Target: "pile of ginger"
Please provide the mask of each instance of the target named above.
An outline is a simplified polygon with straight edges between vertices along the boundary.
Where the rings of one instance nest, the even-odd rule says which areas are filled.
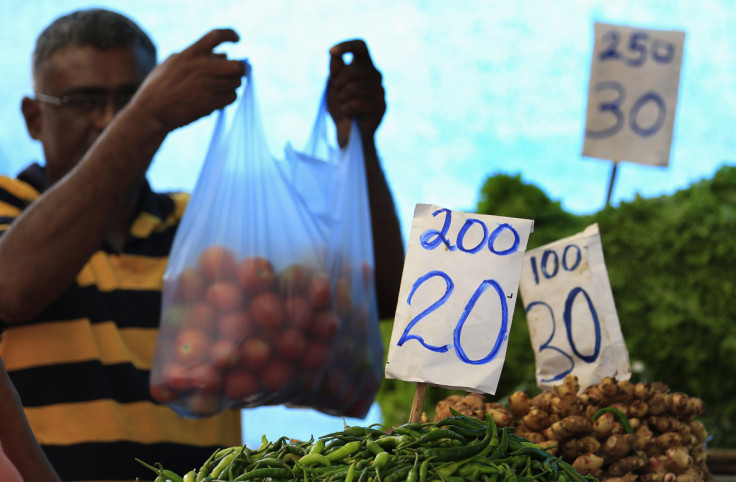
[[[607,378],[581,392],[577,377],[568,374],[561,385],[532,397],[523,391],[518,391],[509,396],[508,405],[486,402],[483,395],[472,393],[465,395],[452,395],[436,404],[435,421],[451,415],[450,408],[469,416],[482,419],[485,413],[491,414],[498,427],[514,427],[514,432],[573,465],[583,475],[592,475],[602,481],[615,482],[685,482],[714,480],[707,468],[704,448],[707,432],[702,423],[694,418],[703,412],[705,407],[701,399],[677,392],[671,392],[664,383],[633,383]]]

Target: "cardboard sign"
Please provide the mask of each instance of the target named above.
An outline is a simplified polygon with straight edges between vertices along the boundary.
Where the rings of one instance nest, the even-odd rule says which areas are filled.
[[[598,225],[594,224],[578,234],[530,251],[526,254],[520,284],[536,361],[536,375],[538,386],[545,390],[562,383],[562,379],[569,373],[576,375],[582,388],[599,383],[605,376],[614,376],[619,380],[628,380],[631,375],[628,354],[620,327],[604,260]]]
[[[425,204],[417,204],[414,216],[385,371],[386,377],[469,391],[494,394],[497,386],[504,360],[526,245],[533,225],[531,220],[459,212]]]
[[[615,161],[628,161],[652,165],[667,166],[669,161],[684,43],[684,32],[651,30],[595,23],[595,41],[589,82],[583,155]]]

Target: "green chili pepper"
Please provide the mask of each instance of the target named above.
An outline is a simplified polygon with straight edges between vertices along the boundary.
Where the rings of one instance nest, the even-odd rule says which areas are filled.
[[[392,472],[388,474],[385,478],[382,479],[383,482],[396,482],[401,481],[406,479],[412,467],[407,466],[403,466],[398,468]]]
[[[195,482],[197,473],[195,470],[193,470],[188,472],[183,476],[182,481],[183,482]]]
[[[429,463],[432,458],[428,458],[424,460],[420,466],[419,473],[419,482],[426,482],[429,467]]]
[[[524,455],[533,457],[538,460],[545,460],[552,456],[547,452],[540,448],[532,447],[527,447],[525,446],[514,451],[509,455],[515,456]]]
[[[252,470],[245,473],[234,479],[234,481],[242,481],[256,479],[263,479],[267,478],[282,479],[293,478],[294,474],[291,470],[282,468],[274,468],[270,467],[268,468],[264,468]]]
[[[206,471],[211,461],[213,461],[219,450],[216,450],[203,464],[198,472],[195,482],[202,482],[202,481],[207,475]]]
[[[417,480],[419,476],[418,471],[418,466],[417,468],[419,457],[418,452],[416,455],[415,453],[415,458],[414,463],[409,472],[406,479],[407,482],[417,482]]]
[[[502,429],[502,433],[500,441],[497,447],[494,449],[489,458],[492,459],[498,459],[507,452],[508,448],[508,438],[509,432],[507,428]]]
[[[416,445],[423,445],[427,443],[441,439],[448,439],[457,440],[465,444],[467,441],[465,437],[454,431],[446,429],[435,428],[435,429],[429,431],[417,439],[399,447],[408,447]]]
[[[233,451],[229,453],[224,457],[220,461],[212,470],[209,475],[213,478],[217,478],[233,461],[239,454],[243,452],[244,447],[240,447],[240,450]]]
[[[405,428],[411,430],[420,430],[428,425],[432,425],[431,424],[423,422],[408,422],[394,428],[394,430],[397,428]]]
[[[310,453],[305,455],[299,459],[299,464],[306,466],[316,465],[318,464],[324,466],[330,466],[331,464],[330,460],[325,456],[321,454],[317,453]]]
[[[378,471],[382,468],[386,466],[391,458],[391,455],[387,452],[383,451],[375,455],[373,463],[373,467]]]
[[[336,432],[322,436],[322,439],[328,438],[332,438],[340,436],[346,436],[364,437],[370,434],[377,435],[384,435],[385,433],[380,430],[376,429],[357,426],[346,426],[344,432]]]
[[[438,474],[445,476],[451,476],[455,474],[459,468],[467,462],[467,460],[463,460],[447,463],[437,467],[435,470]]]
[[[325,457],[331,462],[343,459],[346,457],[355,453],[362,447],[362,443],[359,441],[352,441],[339,448],[333,451],[325,454]]]
[[[325,441],[322,439],[318,439],[312,446],[309,452],[310,453],[315,453],[319,454],[323,452],[325,448]]]
[[[466,419],[469,423],[474,423],[478,426],[485,426],[484,422],[482,419],[478,419],[461,413],[452,407],[448,407],[452,415],[455,416]]]
[[[433,448],[427,449],[425,453],[427,457],[436,457],[438,461],[449,461],[472,457],[482,452],[488,445],[496,432],[496,425],[491,415],[486,413],[486,433],[483,439],[474,443],[465,446],[441,448]]]
[[[630,434],[634,432],[625,414],[618,409],[614,407],[604,407],[595,412],[592,418],[593,422],[598,418],[604,413],[609,412],[613,413],[616,418],[621,424],[623,427],[625,432]]]
[[[151,470],[158,475],[157,479],[161,479],[163,481],[170,480],[173,482],[181,482],[183,481],[182,477],[172,471],[168,470],[164,470],[160,463],[157,463],[158,468],[150,465],[142,461],[141,459],[135,458],[135,460],[145,467]]]
[[[468,476],[476,472],[484,474],[497,474],[501,473],[501,469],[493,464],[489,465],[479,462],[471,462],[466,463],[459,468],[457,474],[463,476]]]
[[[366,438],[366,447],[375,455],[379,454],[377,453],[385,452],[385,450],[369,436],[369,437]]]
[[[587,479],[585,479],[578,473],[576,469],[569,464],[561,460],[559,460],[558,464],[563,470],[568,478],[575,482],[582,482]]]
[[[331,466],[322,466],[308,467],[308,472],[313,476],[324,476],[328,475],[332,476],[336,474],[345,473],[349,470],[349,466],[343,465],[333,465]]]
[[[391,448],[395,448],[398,446],[411,440],[411,439],[404,435],[391,435],[377,438],[374,442],[384,449]]]
[[[347,473],[345,480],[345,482],[352,482],[352,481],[354,477],[356,467],[356,463],[354,461],[350,466]]]
[[[282,458],[276,458],[266,457],[268,458],[263,458],[255,462],[253,468],[256,469],[266,467],[272,467],[289,468],[285,462]],[[287,455],[293,455],[292,453]]]

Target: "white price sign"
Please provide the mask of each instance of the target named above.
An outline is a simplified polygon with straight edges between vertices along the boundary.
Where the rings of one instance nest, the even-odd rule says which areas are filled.
[[[563,378],[570,372],[578,377],[581,387],[597,384],[606,376],[614,376],[620,380],[628,380],[631,375],[628,354],[620,327],[604,260],[601,240],[597,224],[593,224],[578,234],[532,250],[526,254],[520,284],[536,361],[536,375],[538,386],[544,390],[560,384]]]
[[[652,165],[667,166],[669,161],[685,33],[680,31],[651,30],[595,23],[595,41],[589,82],[583,155],[614,161],[628,161]]]
[[[494,394],[496,389],[504,361],[525,250],[533,224],[532,220],[466,213],[418,203],[415,210],[385,370],[385,377],[469,391]]]

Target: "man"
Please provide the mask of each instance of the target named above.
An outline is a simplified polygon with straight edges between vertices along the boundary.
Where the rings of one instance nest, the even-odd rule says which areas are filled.
[[[170,408],[154,403],[148,391],[148,378],[157,333],[162,277],[173,237],[188,197],[152,193],[144,175],[168,133],[233,102],[244,71],[243,63],[212,52],[220,43],[239,40],[236,33],[230,29],[212,30],[189,47],[156,66],[156,49],[145,33],[127,18],[106,10],[84,10],[64,16],[50,25],[38,39],[33,62],[34,98],[23,98],[22,109],[30,136],[42,143],[46,166],[32,165],[15,179],[0,178],[0,318],[7,326],[0,340],[0,354],[18,391],[33,432],[62,480],[132,480],[147,473],[132,460],[137,458],[183,473],[202,463],[217,447],[241,444],[239,413],[232,410],[206,419],[181,419]],[[376,248],[376,283],[381,317],[393,316],[403,261],[403,246],[393,203],[375,151],[373,136],[386,108],[380,76],[363,41],[349,41],[331,48],[329,104],[341,144],[345,144],[350,119],[358,118],[364,145],[374,234]],[[355,60],[346,66],[341,55],[352,51]]]
[[[44,482],[59,482],[58,477],[37,442],[29,426],[17,393],[10,381],[3,362],[0,357],[0,415],[2,422],[0,426],[0,480],[7,482],[37,481]]]

